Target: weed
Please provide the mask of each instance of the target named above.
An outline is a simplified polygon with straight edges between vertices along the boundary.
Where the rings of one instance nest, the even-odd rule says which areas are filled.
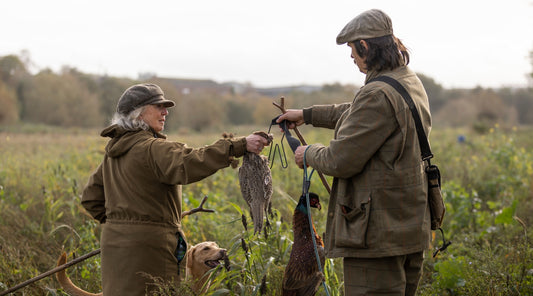
[[[533,222],[533,192],[532,188],[533,156],[529,148],[531,129],[506,131],[496,127],[481,135],[462,130],[433,130],[430,141],[443,177],[443,189],[447,210],[444,222],[446,237],[454,243],[436,258],[431,258],[432,251],[428,249],[418,295],[533,295],[533,255],[530,226]],[[105,139],[99,138],[96,133],[55,134],[50,131],[43,134],[0,133],[0,290],[4,290],[53,268],[57,258],[63,248],[73,256],[87,253],[99,247],[100,226],[80,206],[80,193],[89,176],[101,160]],[[272,199],[274,214],[270,219],[271,226],[255,236],[246,204],[241,196],[236,169],[224,169],[204,180],[183,187],[183,209],[196,208],[204,195],[209,197],[206,208],[215,209],[216,213],[202,213],[184,217],[183,228],[190,244],[212,239],[228,251],[231,269],[217,268],[210,274],[212,281],[208,295],[281,295],[281,283],[292,245],[292,214],[301,193],[302,172],[290,161],[286,170],[278,163],[272,168],[274,191]],[[67,270],[75,283],[89,291],[100,291],[100,259],[96,256]],[[342,259],[327,259],[324,269],[329,295],[343,295]],[[20,295],[64,295],[52,276],[22,289]],[[201,135],[189,134],[179,139],[193,146],[206,145],[219,135]],[[313,130],[305,131],[308,142],[328,143],[331,133]],[[170,295],[177,291],[183,295],[193,295],[182,288],[156,282],[161,288],[156,295]],[[312,180],[310,191],[317,193],[325,205],[329,196],[318,179]],[[318,233],[325,231],[326,214],[314,211],[313,216]],[[324,289],[320,287],[318,295],[325,295]],[[457,141],[457,134],[462,135],[461,141]],[[169,139],[178,138],[170,134]]]

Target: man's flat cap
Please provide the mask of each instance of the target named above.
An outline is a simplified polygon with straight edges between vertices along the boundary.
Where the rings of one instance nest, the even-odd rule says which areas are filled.
[[[339,45],[357,40],[380,37],[393,34],[392,22],[389,16],[382,11],[377,9],[371,9],[360,14],[350,21],[341,31],[337,36],[336,41]]]

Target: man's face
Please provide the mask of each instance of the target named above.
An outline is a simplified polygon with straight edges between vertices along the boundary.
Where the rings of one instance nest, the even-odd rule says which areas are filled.
[[[358,55],[355,47],[354,43],[350,42],[348,42],[348,45],[351,49],[351,58],[353,58],[354,62],[358,67],[360,71],[361,72],[365,74],[367,73],[367,70],[365,58],[362,57]],[[366,42],[362,41],[359,41],[363,43],[361,44],[366,47]]]

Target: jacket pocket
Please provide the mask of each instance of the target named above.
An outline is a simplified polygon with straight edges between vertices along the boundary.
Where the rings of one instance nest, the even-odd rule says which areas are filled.
[[[370,194],[365,199],[356,205],[353,209],[346,205],[338,203],[336,207],[337,214],[335,234],[335,243],[336,247],[367,248],[366,237],[370,215],[371,201]]]

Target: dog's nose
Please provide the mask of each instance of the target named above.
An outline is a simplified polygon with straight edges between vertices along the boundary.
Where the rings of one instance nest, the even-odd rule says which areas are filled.
[[[220,252],[220,254],[224,256],[224,257],[227,256],[227,250],[225,249],[221,249]]]

